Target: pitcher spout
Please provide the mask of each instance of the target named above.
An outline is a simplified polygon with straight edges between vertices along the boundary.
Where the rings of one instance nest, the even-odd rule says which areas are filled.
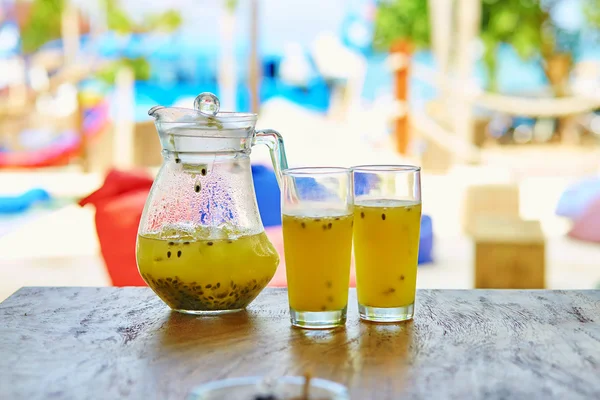
[[[166,107],[158,105],[160,106],[155,106],[150,109],[149,108],[148,115],[156,119],[158,119],[160,110],[165,109],[165,108]]]

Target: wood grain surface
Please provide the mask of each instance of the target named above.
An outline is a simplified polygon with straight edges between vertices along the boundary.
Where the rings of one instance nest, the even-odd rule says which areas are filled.
[[[358,322],[355,292],[350,293],[349,319],[345,328],[333,331],[304,331],[289,326],[286,290],[266,289],[246,312],[219,317],[201,318],[173,313],[147,288],[23,288],[0,305],[0,399],[183,399],[194,386],[207,381],[238,376],[302,374],[307,367],[317,376],[347,384],[354,399],[600,399],[600,291],[422,290],[418,292],[415,322],[381,325]]]

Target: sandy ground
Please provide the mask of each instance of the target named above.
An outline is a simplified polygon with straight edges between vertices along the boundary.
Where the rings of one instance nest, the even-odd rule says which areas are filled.
[[[37,210],[19,217],[0,218],[0,301],[21,287],[34,285],[101,286],[109,283],[99,251],[94,225],[94,210],[71,204],[57,210]],[[384,129],[383,118],[374,111],[360,116],[349,116],[342,122],[317,116],[287,103],[273,102],[261,113],[260,128],[277,128],[284,135],[290,166],[309,165],[348,165],[366,163],[399,163],[412,161],[402,159],[393,152],[393,147],[381,133]],[[423,212],[432,216],[435,236],[435,262],[419,268],[418,286],[422,288],[471,288],[473,284],[473,242],[461,232],[461,207],[466,186],[480,183],[502,183],[514,181],[514,175],[507,166],[496,163],[497,167],[455,167],[444,175],[422,174]],[[537,173],[530,177],[520,169],[518,176],[520,191],[520,212],[522,218],[540,220],[546,239],[547,287],[555,289],[591,288],[600,283],[600,246],[571,240],[565,236],[570,222],[553,215],[560,193],[571,183],[579,179],[578,170],[570,170],[561,176],[558,172],[540,175],[538,166]],[[54,171],[20,172],[0,172],[0,194],[15,193],[37,186],[46,188],[59,197],[77,197],[87,195],[102,183],[102,174],[83,174],[72,169]],[[254,162],[270,163],[268,150],[256,147],[252,155]],[[547,162],[541,157],[539,162]]]

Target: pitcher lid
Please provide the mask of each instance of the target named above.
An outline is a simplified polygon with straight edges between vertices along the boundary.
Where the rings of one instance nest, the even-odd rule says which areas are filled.
[[[204,92],[197,96],[194,101],[194,108],[154,106],[147,113],[162,123],[186,123],[221,129],[225,129],[232,123],[239,124],[243,124],[247,123],[253,126],[257,118],[257,114],[253,113],[229,112],[220,111],[220,102],[217,96],[209,92]]]

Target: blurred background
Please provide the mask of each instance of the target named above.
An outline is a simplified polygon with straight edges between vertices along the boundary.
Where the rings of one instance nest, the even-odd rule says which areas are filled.
[[[208,91],[218,94],[222,110],[259,112],[258,127],[277,129],[284,137],[290,166],[349,165],[364,163],[408,163],[422,166],[423,212],[418,286],[422,288],[472,288],[476,287],[586,289],[600,286],[600,0],[170,0],[35,0],[0,0],[0,301],[22,286],[92,286],[141,284],[135,264],[134,248],[137,225],[151,180],[161,163],[160,144],[147,110],[156,105],[192,107],[195,95]],[[281,252],[279,197],[267,150],[257,147],[252,153],[254,181],[263,222]],[[284,284],[280,270],[272,284]]]

